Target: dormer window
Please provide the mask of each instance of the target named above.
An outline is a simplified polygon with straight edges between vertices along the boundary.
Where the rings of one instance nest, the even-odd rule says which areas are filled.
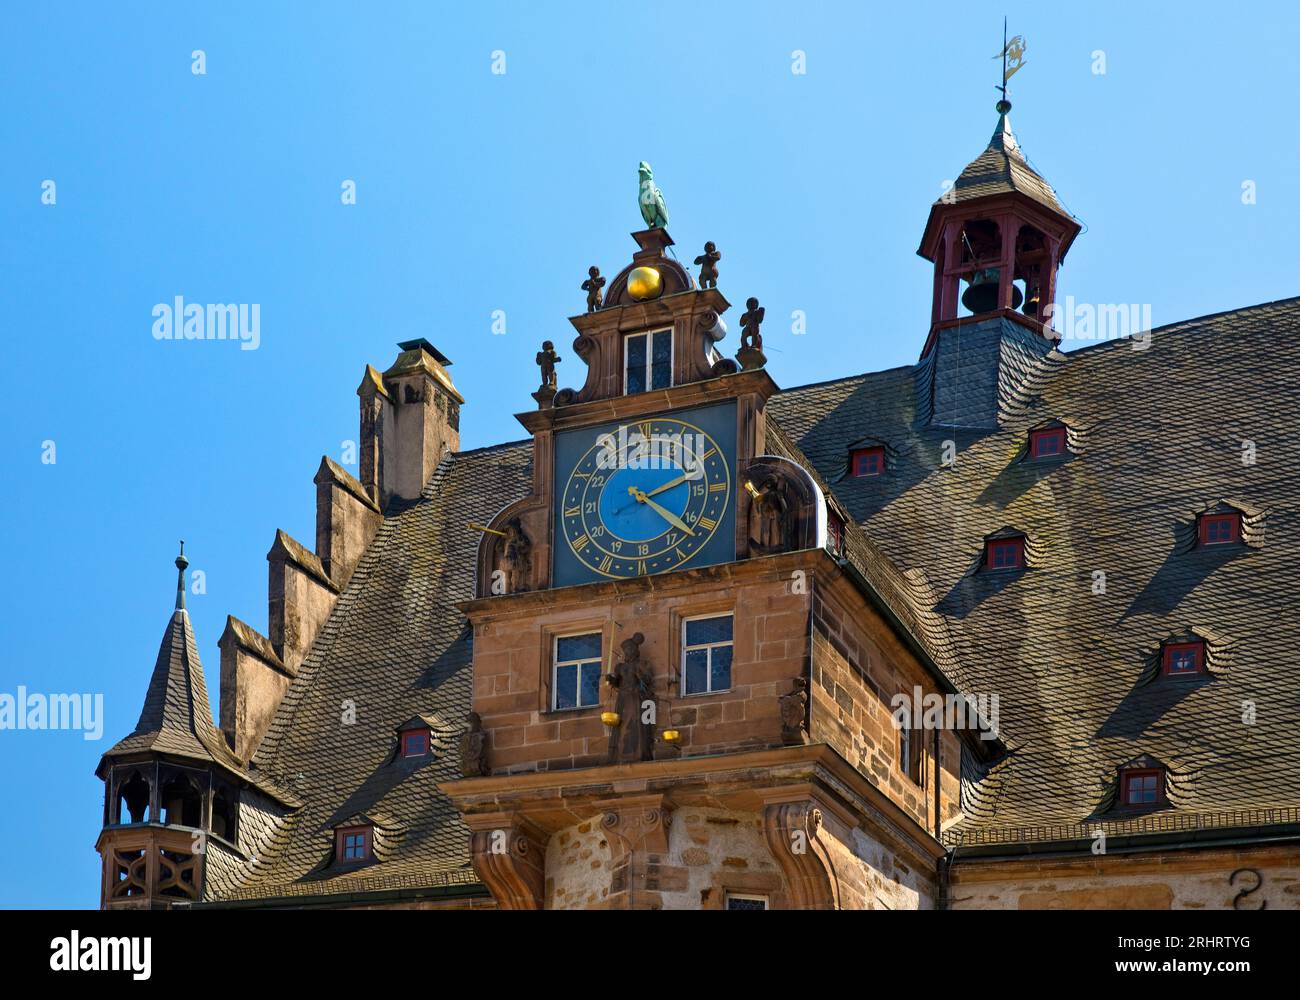
[[[631,394],[656,389],[668,388],[672,383],[672,329],[665,329],[629,335],[624,339],[624,394]]]
[[[1159,805],[1165,803],[1165,790],[1164,771],[1156,768],[1122,768],[1119,773],[1119,801],[1122,808],[1141,808]]]
[[[343,827],[336,830],[335,841],[336,860],[340,863],[352,864],[370,860],[372,853],[372,828],[368,826]]]
[[[986,569],[997,571],[1022,569],[1025,564],[1025,539],[1023,535],[986,539],[984,564]]]
[[[1241,515],[1236,512],[1201,514],[1198,520],[1198,532],[1200,545],[1214,545],[1236,543],[1241,539]]]
[[[410,728],[402,731],[399,735],[400,755],[404,758],[422,757],[428,755],[430,743],[430,731],[426,728]]]
[[[1205,673],[1205,645],[1203,641],[1165,643],[1162,652],[1162,674],[1170,676],[1185,676]]]
[[[1031,430],[1029,434],[1029,458],[1036,459],[1058,457],[1064,455],[1067,450],[1066,428],[1060,425]]]
[[[857,447],[850,452],[850,475],[854,478],[876,476],[883,474],[885,470],[885,450],[883,446]]]

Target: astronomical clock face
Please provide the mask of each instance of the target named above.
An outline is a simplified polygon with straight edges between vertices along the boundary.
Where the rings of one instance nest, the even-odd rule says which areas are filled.
[[[556,437],[555,556],[555,586],[564,586],[599,579],[625,579],[735,559],[735,409],[732,403],[562,433]]]

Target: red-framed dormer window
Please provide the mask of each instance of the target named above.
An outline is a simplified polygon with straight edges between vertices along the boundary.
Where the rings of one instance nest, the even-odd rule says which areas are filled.
[[[400,745],[400,755],[405,758],[425,756],[429,753],[429,730],[424,728],[413,728],[402,731],[399,735]]]
[[[1165,802],[1165,790],[1164,771],[1157,769],[1122,769],[1119,774],[1120,788],[1120,805],[1125,808],[1140,808],[1159,805]]]
[[[850,453],[850,473],[852,477],[864,477],[877,476],[883,474],[885,470],[885,450],[883,446],[872,446],[852,449]]]
[[[336,831],[335,847],[337,861],[347,864],[362,862],[371,859],[372,839],[370,826],[343,827]]]
[[[1024,567],[1024,546],[1025,540],[1023,535],[986,540],[985,568],[991,570],[1016,570]]]
[[[1162,657],[1162,674],[1170,676],[1185,676],[1205,673],[1205,647],[1203,642],[1194,641],[1192,642],[1166,643],[1163,648]]]
[[[1065,454],[1067,449],[1066,440],[1066,429],[1062,427],[1052,427],[1029,431],[1029,457],[1033,459],[1057,457]]]
[[[1211,545],[1235,543],[1241,539],[1241,521],[1240,514],[1231,512],[1229,513],[1203,514],[1199,518],[1199,540],[1201,545]]]

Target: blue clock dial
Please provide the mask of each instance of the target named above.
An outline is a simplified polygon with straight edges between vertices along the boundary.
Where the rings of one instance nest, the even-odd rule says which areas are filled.
[[[716,440],[698,426],[680,419],[663,417],[636,421],[599,435],[575,463],[561,492],[560,527],[571,552],[591,573],[608,578],[625,578],[664,572],[683,567],[707,547],[721,525],[732,523],[728,515],[733,502],[732,472],[725,453]]]

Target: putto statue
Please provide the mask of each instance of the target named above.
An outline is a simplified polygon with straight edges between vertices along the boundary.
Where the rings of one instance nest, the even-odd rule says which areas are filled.
[[[536,362],[540,369],[541,375],[541,389],[555,389],[557,384],[557,378],[555,366],[562,360],[556,351],[553,342],[547,340],[542,343],[542,349],[536,354]]]
[[[740,319],[742,329],[741,344],[736,357],[745,371],[761,368],[765,364],[766,358],[762,351],[762,337],[760,328],[765,315],[765,309],[759,305],[759,300],[755,297],[749,297],[746,303],[746,311]]]
[[[700,266],[699,283],[701,288],[716,288],[718,275],[717,264],[721,257],[721,253],[717,250],[714,241],[705,242],[703,253],[695,258],[694,263]]]
[[[599,268],[593,265],[589,269],[588,273],[589,277],[581,285],[582,290],[587,291],[587,313],[598,311],[601,307],[603,295],[602,290],[607,280],[600,275]]]
[[[641,213],[648,228],[666,228],[668,221],[668,211],[663,196],[654,181],[651,166],[642,160],[639,164],[639,198]]]

